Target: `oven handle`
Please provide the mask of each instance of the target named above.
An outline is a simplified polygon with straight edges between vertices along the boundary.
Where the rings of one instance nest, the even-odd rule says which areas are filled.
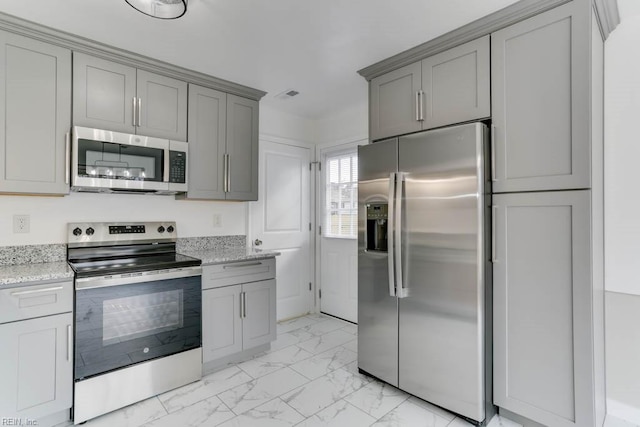
[[[171,279],[191,277],[202,275],[202,267],[189,267],[173,269],[164,271],[160,270],[149,271],[110,276],[105,276],[81,278],[75,280],[75,290],[82,290],[98,288],[133,284]]]

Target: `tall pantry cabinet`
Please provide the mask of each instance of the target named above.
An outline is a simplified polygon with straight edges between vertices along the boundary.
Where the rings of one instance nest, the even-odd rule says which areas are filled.
[[[398,110],[386,117],[381,112],[381,83],[385,84],[384,97],[395,102],[414,94],[419,112],[422,86],[409,87],[409,83],[416,82],[417,63],[423,68],[433,57],[446,57],[457,48],[490,37],[490,113],[485,116],[491,120],[490,161],[493,197],[492,208],[491,260],[493,267],[493,401],[501,413],[527,426],[587,427],[604,425],[604,406],[603,255],[603,93],[604,33],[602,24],[602,3],[589,0],[558,1],[526,0],[517,3],[450,33],[360,71],[370,82],[370,139],[374,143],[378,138],[427,129],[423,126],[380,128],[379,123],[395,123]],[[456,84],[456,73],[448,73],[449,81],[444,87],[455,87],[460,93],[459,99],[471,99],[464,83]],[[451,125],[471,119],[450,111],[437,126]],[[401,93],[393,93],[391,81],[395,83]],[[485,72],[476,66],[478,81]]]
[[[602,145],[603,38],[590,2],[573,1],[492,33],[492,114],[495,172],[493,179],[494,269],[494,402],[501,408],[548,426],[601,426],[604,419],[603,310]]]

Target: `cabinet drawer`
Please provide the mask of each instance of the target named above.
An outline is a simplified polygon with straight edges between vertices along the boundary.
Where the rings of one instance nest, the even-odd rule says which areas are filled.
[[[203,278],[202,285],[203,289],[208,289],[237,284],[271,279],[275,278],[275,274],[276,263],[275,258],[270,258],[266,259],[242,261],[208,266],[203,266]]]
[[[26,286],[16,288],[4,289],[0,292],[0,323],[4,323],[72,311],[73,305],[73,282],[67,282],[49,283],[40,285]]]

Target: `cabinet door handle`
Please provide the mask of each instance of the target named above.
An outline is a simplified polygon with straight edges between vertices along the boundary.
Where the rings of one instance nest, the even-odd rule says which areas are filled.
[[[224,155],[223,160],[223,190],[226,194],[226,192],[230,192],[230,156],[228,153]]]
[[[65,137],[65,184],[69,184],[70,178],[70,132],[66,132]]]
[[[415,94],[415,113],[416,121],[420,121],[420,91],[417,91]]]
[[[421,90],[417,93],[419,93],[419,121],[424,121],[424,109],[425,95],[423,91]]]
[[[253,262],[251,263],[235,264],[227,265],[223,266],[223,269],[230,269],[247,267],[263,265],[262,264],[261,262]]]
[[[73,348],[72,325],[67,325],[67,361],[70,361],[72,356]]]
[[[19,296],[33,294],[48,292],[62,290],[64,286],[58,286],[54,287],[46,288],[43,289],[29,290],[13,292],[12,291],[11,296]]]
[[[491,179],[493,182],[497,181],[496,176],[496,147],[495,143],[496,133],[496,127],[495,125],[491,125],[491,148],[490,146],[491,152]]]
[[[246,308],[245,301],[245,292],[240,292],[240,314],[240,318],[242,318],[246,317],[246,313],[245,312]]]
[[[227,161],[227,154],[224,154],[223,157],[223,192],[228,192],[228,186]]]
[[[141,98],[137,98],[138,100],[138,107],[137,112],[138,110],[137,126],[140,127],[141,125],[141,118],[142,100]]]
[[[246,292],[243,292],[243,310],[244,316],[242,317],[246,318],[247,316],[246,298]]]
[[[226,155],[226,159],[227,167],[226,165],[227,177],[227,192],[230,192],[230,154],[228,154]]]
[[[132,100],[133,107],[132,110],[132,122],[134,127],[137,126],[136,119],[137,121],[137,97],[133,97]]]
[[[492,226],[491,235],[491,262],[496,263],[498,262],[496,254],[496,217],[498,209],[497,204],[492,207],[492,215],[491,222]]]

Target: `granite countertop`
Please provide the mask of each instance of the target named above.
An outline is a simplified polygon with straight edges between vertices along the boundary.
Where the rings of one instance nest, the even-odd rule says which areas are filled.
[[[31,285],[49,281],[73,279],[74,273],[66,261],[66,244],[47,244],[45,245],[16,246],[0,247],[0,286],[11,287],[23,285]],[[203,265],[259,259],[264,259],[280,255],[279,252],[249,248],[245,246],[246,242],[245,235],[223,236],[188,238],[178,239],[178,252],[190,256],[201,259]]]
[[[36,282],[41,282],[59,280],[69,280],[73,279],[74,273],[66,261],[58,261],[56,262],[32,263],[26,264],[4,265],[0,265],[0,286],[7,286],[7,287],[24,284],[38,284]]]
[[[238,248],[210,249],[191,250],[187,250],[180,252],[185,255],[194,257],[202,260],[202,265],[218,264],[220,263],[251,260],[258,259],[264,259],[274,257],[280,255],[280,252],[242,247]]]

